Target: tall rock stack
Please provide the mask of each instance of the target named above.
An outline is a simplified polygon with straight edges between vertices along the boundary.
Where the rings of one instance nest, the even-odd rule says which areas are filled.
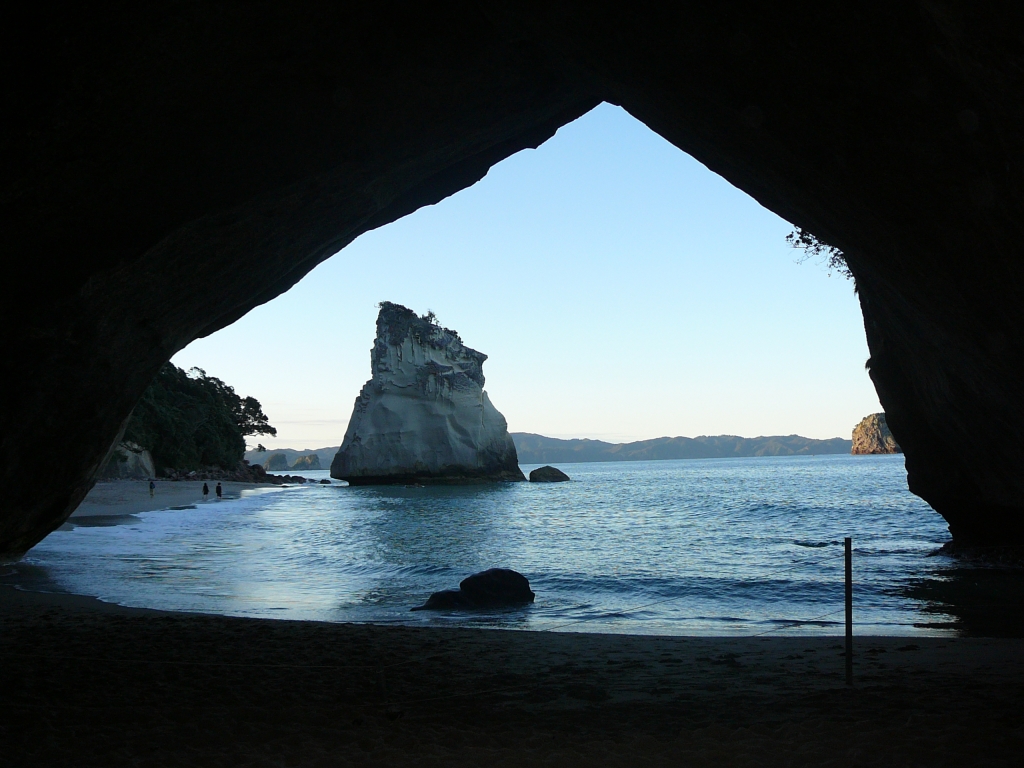
[[[886,417],[884,413],[876,413],[866,417],[854,428],[852,438],[853,443],[851,451],[852,454],[888,454],[903,453],[901,449],[890,432],[886,422]]]
[[[377,321],[377,336],[371,352],[372,378],[364,385],[356,401],[344,440],[331,466],[331,476],[356,485],[407,483],[459,483],[525,480],[504,417],[493,407],[485,391],[482,365],[487,356],[464,345],[457,332],[441,327],[431,314],[420,317],[404,306],[382,301]]]

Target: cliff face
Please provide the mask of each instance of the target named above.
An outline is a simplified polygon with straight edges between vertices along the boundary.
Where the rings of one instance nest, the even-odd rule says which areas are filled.
[[[143,479],[156,477],[155,465],[151,453],[135,443],[127,442],[120,442],[99,475],[99,479]]]
[[[885,413],[878,413],[867,416],[853,429],[851,454],[857,455],[866,454],[889,454],[902,453],[902,449],[898,445],[888,427]]]
[[[427,482],[521,481],[525,478],[518,466],[517,453],[504,418],[493,406],[483,388],[485,381],[481,367],[487,356],[462,344],[459,335],[397,304],[383,302],[378,316],[376,341],[371,352],[372,378],[365,384],[356,401],[345,437],[331,468],[331,476],[355,484]]]

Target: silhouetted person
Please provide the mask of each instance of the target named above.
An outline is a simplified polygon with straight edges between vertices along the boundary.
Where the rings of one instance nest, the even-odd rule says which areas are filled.
[[[203,495],[204,501],[207,500],[209,494],[209,490],[208,483],[204,482],[202,491]]]
[[[154,497],[155,493],[155,483],[152,479],[149,483],[149,490],[151,498]]]
[[[222,498],[222,486],[220,482],[218,482],[215,489],[218,499]]]

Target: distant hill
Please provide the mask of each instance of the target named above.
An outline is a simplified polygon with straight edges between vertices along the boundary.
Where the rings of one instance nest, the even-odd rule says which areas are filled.
[[[836,438],[822,440],[807,438],[795,435],[746,438],[735,436],[665,437],[622,444],[617,444],[587,439],[556,439],[528,433],[512,433],[520,462],[524,464],[541,464],[558,462],[633,461],[657,460],[773,456],[837,454],[849,454],[852,446],[851,440]]]
[[[850,454],[853,441],[840,438],[820,440],[793,435],[747,438],[735,436],[665,437],[622,444],[586,439],[557,439],[529,433],[511,433],[521,464],[543,464],[559,462],[632,461],[682,459],[835,454]],[[334,446],[311,450],[277,449],[261,453],[247,451],[244,457],[252,463],[265,463],[271,455],[284,454],[290,468],[302,455],[318,454],[322,468],[329,468],[340,446]]]

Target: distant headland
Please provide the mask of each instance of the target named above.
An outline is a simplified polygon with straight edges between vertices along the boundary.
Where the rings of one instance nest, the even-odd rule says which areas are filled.
[[[579,462],[663,460],[744,457],[849,454],[852,448],[852,440],[836,438],[820,440],[793,435],[746,438],[737,436],[664,437],[621,444],[588,439],[558,439],[530,433],[511,433],[520,464],[534,464]],[[272,452],[285,454],[291,464],[301,455],[312,453],[319,454],[322,465],[327,465],[339,449],[339,445],[311,450],[276,449]],[[262,463],[269,454],[250,451],[244,457],[253,463]]]
[[[821,440],[792,435],[786,436],[765,436],[750,438],[729,435],[689,437],[665,437],[619,444],[587,439],[557,439],[529,433],[512,433],[520,462],[526,464],[613,461],[632,461],[804,455],[850,454],[853,441],[840,438]]]

